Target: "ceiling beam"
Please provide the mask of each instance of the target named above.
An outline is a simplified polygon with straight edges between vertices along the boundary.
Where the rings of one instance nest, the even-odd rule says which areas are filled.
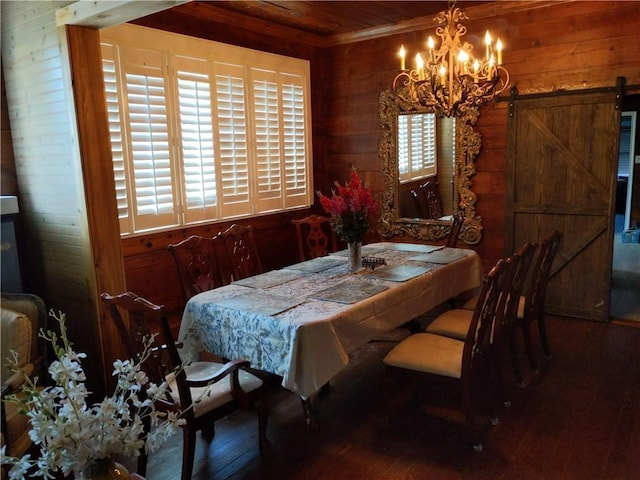
[[[126,22],[186,3],[192,0],[169,0],[147,1],[125,0],[102,1],[86,0],[79,0],[56,11],[56,22],[58,27],[66,25],[77,25],[100,29]]]

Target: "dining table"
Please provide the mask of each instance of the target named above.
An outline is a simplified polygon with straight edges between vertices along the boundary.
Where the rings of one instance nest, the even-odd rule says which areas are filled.
[[[384,332],[388,332],[462,293],[480,286],[482,278],[482,263],[474,250],[412,243],[380,242],[362,246],[364,268],[353,272],[349,269],[346,250],[341,251],[233,282],[227,285],[197,294],[189,299],[184,310],[179,332],[183,361],[195,360],[203,352],[211,352],[223,358],[241,358],[249,361],[252,368],[272,373],[282,378],[281,386],[301,396],[303,403],[348,365],[350,353]]]

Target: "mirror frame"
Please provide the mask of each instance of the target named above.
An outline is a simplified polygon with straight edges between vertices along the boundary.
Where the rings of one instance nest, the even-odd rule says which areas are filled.
[[[419,240],[436,241],[447,236],[451,227],[450,221],[428,219],[402,218],[398,215],[399,197],[399,180],[397,156],[397,141],[398,115],[403,114],[432,113],[429,109],[406,101],[396,95],[392,89],[381,92],[379,104],[379,117],[382,133],[378,146],[378,154],[382,164],[382,172],[384,176],[385,188],[382,197],[378,229],[380,235],[387,238],[397,235],[408,235]],[[478,244],[482,237],[482,221],[475,211],[476,195],[472,190],[471,178],[476,174],[475,159],[481,147],[481,135],[473,129],[479,115],[478,107],[472,107],[456,116],[456,149],[454,169],[454,203],[454,213],[461,210],[465,220],[459,237],[468,245]]]

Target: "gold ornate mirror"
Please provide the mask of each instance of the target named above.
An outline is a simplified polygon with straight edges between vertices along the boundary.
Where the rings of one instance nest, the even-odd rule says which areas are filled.
[[[401,115],[410,115],[430,113],[428,109],[403,100],[392,90],[386,90],[380,95],[379,116],[383,134],[378,146],[378,150],[385,179],[385,190],[383,194],[378,230],[381,236],[388,237],[405,234],[420,240],[435,241],[442,239],[448,234],[451,226],[450,214],[437,218],[423,218],[418,215],[407,215],[401,206],[407,203],[408,190],[401,190],[398,161],[398,120]],[[455,117],[455,139],[450,138],[450,145],[455,146],[453,158],[451,185],[452,193],[443,209],[444,213],[454,214],[461,210],[465,221],[459,238],[469,245],[480,243],[482,229],[481,218],[477,216],[475,210],[476,196],[473,192],[471,178],[476,173],[474,161],[479,152],[481,144],[481,137],[473,128],[479,113],[477,107],[471,107]],[[447,155],[436,155],[438,164]]]

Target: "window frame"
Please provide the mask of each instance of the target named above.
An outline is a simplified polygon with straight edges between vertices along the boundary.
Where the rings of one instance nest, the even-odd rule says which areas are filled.
[[[121,233],[122,238],[152,232],[311,207],[314,199],[309,61],[127,24],[108,28],[100,31],[103,69],[111,67],[113,79],[105,77],[105,83]],[[165,104],[173,202],[172,216],[147,215],[149,222],[143,222],[137,201],[132,168],[134,153],[130,117],[123,91],[129,92],[126,75],[132,67],[121,62],[138,51],[149,53],[149,60],[139,59],[141,70],[161,71],[165,82]],[[196,78],[208,78],[210,102],[210,128],[212,145],[207,144],[213,155],[201,172],[197,172],[197,162],[205,166],[203,153],[198,161],[198,141],[208,138],[209,127],[199,114],[189,120],[189,132],[185,130],[182,101],[188,100],[198,106],[207,93]],[[234,108],[244,107],[244,123],[226,125],[225,108]],[[234,98],[228,97],[226,106],[218,83],[226,80],[241,81],[243,87],[232,86]],[[244,189],[234,197],[230,192],[244,174]],[[209,187],[198,192],[198,174]],[[194,208],[199,192],[207,204]],[[245,164],[238,151],[245,148]],[[237,132],[243,132],[244,138],[232,138]],[[209,174],[213,162],[213,181]],[[188,171],[196,172],[188,179]],[[116,108],[113,97],[118,99]]]

